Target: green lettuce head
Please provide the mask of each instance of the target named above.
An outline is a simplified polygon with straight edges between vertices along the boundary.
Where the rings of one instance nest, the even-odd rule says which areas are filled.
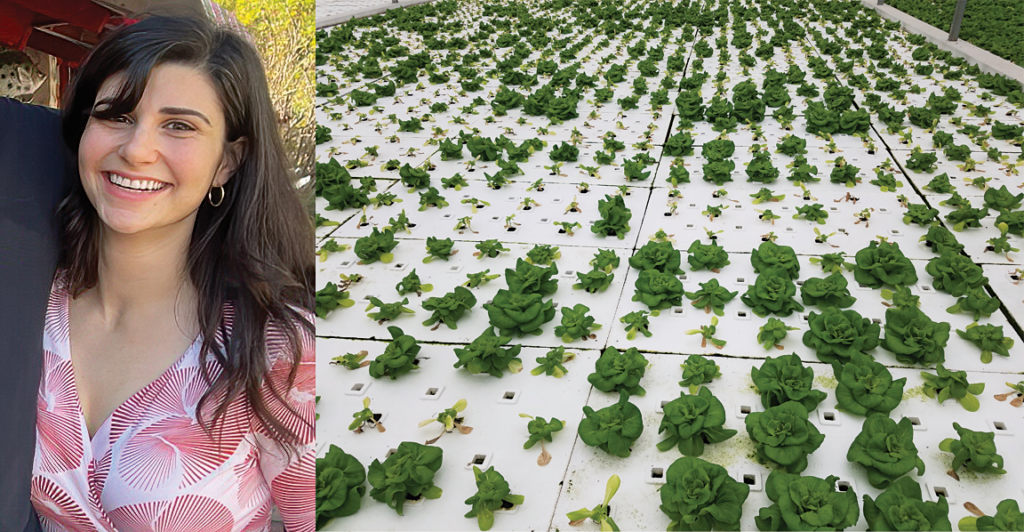
[[[927,366],[945,361],[944,349],[950,336],[950,324],[945,322],[937,323],[933,321],[919,309],[914,307],[892,308],[886,310],[885,319],[885,336],[882,347],[894,353],[898,361],[905,364],[919,364]]]
[[[724,428],[726,417],[723,405],[706,387],[701,387],[697,394],[691,396],[680,391],[680,397],[665,404],[663,408],[664,413],[658,433],[667,432],[667,438],[657,444],[657,448],[663,452],[678,446],[679,451],[684,455],[698,457],[703,453],[705,444],[712,444],[722,442],[735,435],[738,431]]]
[[[925,465],[919,456],[913,441],[914,430],[909,418],[903,417],[899,423],[889,418],[887,414],[876,413],[869,416],[862,426],[862,430],[852,443],[847,455],[847,461],[861,464],[867,472],[867,478],[871,485],[878,489],[885,489],[895,480],[917,468],[919,477],[925,473]]]
[[[828,307],[820,314],[811,311],[808,318],[809,330],[804,333],[803,341],[806,346],[814,349],[819,360],[828,363],[847,363],[855,353],[863,354],[878,346],[881,329],[879,324],[874,323],[853,310],[842,310],[836,307]]]
[[[796,280],[799,275],[800,265],[793,248],[789,246],[780,246],[771,241],[765,241],[756,249],[752,250],[750,260],[756,274],[771,268],[778,267],[785,271],[788,276],[791,280]]]
[[[815,410],[819,403],[827,398],[827,393],[811,388],[814,377],[813,370],[804,366],[797,354],[791,354],[773,358],[768,356],[760,368],[751,367],[751,379],[760,394],[762,405],[766,408],[777,406],[789,401],[795,401],[801,403],[807,411]]]
[[[754,520],[759,531],[799,530],[832,530],[841,531],[856,524],[859,519],[859,511],[856,495],[852,489],[842,492],[836,490],[837,476],[830,476],[825,479],[777,471],[772,471],[765,484],[766,494],[774,504],[761,510]]]
[[[316,459],[316,511],[317,527],[321,528],[333,519],[352,515],[360,509],[362,496],[367,492],[364,484],[366,477],[366,470],[358,460],[332,444],[324,457]]]
[[[825,438],[814,425],[808,421],[808,412],[799,402],[789,401],[781,405],[769,408],[762,412],[754,412],[747,415],[745,421],[748,434],[755,444],[756,453],[762,460],[774,462],[787,472],[800,473],[807,468],[807,455],[818,449]]]
[[[948,505],[946,497],[940,497],[937,503],[923,500],[920,485],[910,477],[901,477],[892,484],[874,500],[868,495],[863,495],[864,516],[867,521],[869,531],[915,530],[920,531],[950,531],[952,527],[948,517]]]
[[[690,531],[739,530],[743,504],[749,494],[749,485],[733,480],[724,467],[697,458],[683,457],[672,463],[666,473],[666,484],[661,487],[661,510],[672,520],[668,527],[668,531]]]
[[[771,313],[783,317],[789,316],[795,311],[800,312],[805,308],[793,298],[796,293],[796,287],[785,269],[778,267],[764,269],[757,278],[754,285],[750,286],[745,294],[741,296],[741,300],[752,309],[754,313],[763,318]]]
[[[836,391],[837,409],[852,414],[866,416],[876,413],[888,414],[900,404],[906,381],[905,377],[894,380],[888,369],[869,355],[855,352],[844,364],[833,363],[833,369],[838,381]]]
[[[854,273],[856,282],[872,288],[880,288],[884,285],[898,286],[916,284],[918,279],[915,267],[911,262],[901,251],[898,244],[894,243],[872,241],[868,247],[862,249],[856,253]]]

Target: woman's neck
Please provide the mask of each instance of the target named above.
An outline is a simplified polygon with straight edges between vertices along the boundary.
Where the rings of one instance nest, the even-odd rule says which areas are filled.
[[[101,230],[97,285],[90,291],[107,327],[111,329],[136,320],[126,318],[174,313],[175,320],[186,334],[192,335],[197,312],[196,307],[197,295],[187,273],[187,253],[192,231],[172,226],[163,231],[155,230],[140,234],[120,234],[105,228]]]

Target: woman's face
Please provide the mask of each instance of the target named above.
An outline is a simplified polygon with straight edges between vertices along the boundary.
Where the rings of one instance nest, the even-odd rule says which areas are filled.
[[[89,117],[79,148],[79,170],[85,192],[107,228],[122,234],[137,234],[157,230],[181,230],[191,233],[197,211],[213,185],[222,186],[230,177],[234,167],[224,155],[226,125],[217,94],[205,74],[187,65],[164,64],[153,69],[142,97],[135,109],[130,114],[106,120]],[[120,73],[107,79],[98,91],[95,108],[101,111],[117,93],[121,77]]]

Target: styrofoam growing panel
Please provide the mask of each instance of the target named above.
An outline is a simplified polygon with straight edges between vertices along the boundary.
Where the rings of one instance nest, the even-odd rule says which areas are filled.
[[[681,454],[675,449],[660,453],[655,444],[665,438],[657,433],[662,417],[660,405],[679,396],[683,356],[647,354],[650,364],[642,382],[648,394],[629,398],[643,413],[644,432],[633,446],[630,458],[618,458],[577,440],[550,528],[566,530],[569,522],[564,514],[585,507],[590,508],[602,502],[606,480],[613,474],[619,475],[622,485],[611,503],[613,518],[622,530],[664,530],[671,520],[659,510],[660,488],[666,480],[652,477],[652,470],[661,469],[662,475]],[[916,469],[909,475],[921,485],[925,500],[936,500],[935,489],[943,489],[950,503],[949,518],[954,523],[968,514],[961,503],[968,501],[988,503],[1021,496],[1021,488],[1011,475],[978,475],[961,468],[959,482],[946,475],[953,455],[938,450],[939,441],[957,437],[951,423],[956,422],[972,430],[997,432],[996,444],[1008,472],[1024,469],[1024,456],[1014,450],[1020,447],[1024,422],[1009,403],[999,403],[990,396],[1005,389],[1003,374],[969,373],[969,381],[986,383],[980,410],[972,414],[950,400],[941,405],[919,392],[923,381],[918,370],[893,369],[893,378],[907,377],[904,400],[889,416],[894,419],[908,417],[917,422],[913,439],[927,470],[919,477]],[[753,443],[746,434],[743,407],[756,412],[764,409],[749,377],[751,365],[761,366],[759,361],[714,357],[724,375],[707,386],[724,405],[727,417],[725,427],[739,433],[725,442],[706,446],[701,459],[724,466],[733,478],[742,482],[747,475],[753,484],[743,507],[740,530],[755,530],[754,518],[760,508],[771,505],[763,487],[772,469],[755,461]],[[802,475],[822,478],[835,474],[856,493],[860,507],[864,493],[876,498],[881,491],[870,486],[862,466],[844,460],[851,441],[859,434],[864,418],[837,411],[831,367],[820,363],[806,364],[815,371],[815,387],[830,395],[808,417],[825,437],[822,446],[808,457],[809,465]],[[596,410],[617,402],[618,396],[594,390],[587,404]],[[866,522],[862,515],[853,530],[865,530]],[[587,522],[585,530],[597,530],[595,523]],[[993,428],[998,421],[1005,430]]]
[[[1016,322],[1020,326],[1024,325],[1024,282],[1024,272],[1019,265],[994,265],[986,264],[982,266],[989,281],[989,285],[997,295],[1009,314]]]
[[[322,339],[318,339],[318,415],[317,429],[318,456],[322,456],[333,443],[368,467],[375,458],[383,462],[389,451],[404,441],[426,442],[443,432],[437,422],[423,428],[417,425],[465,398],[469,406],[462,413],[473,430],[469,435],[454,431],[441,437],[434,445],[443,449],[443,464],[433,480],[443,491],[442,498],[405,505],[404,517],[365,494],[360,511],[353,517],[333,520],[325,530],[478,530],[476,520],[461,517],[471,508],[463,502],[477,491],[471,465],[479,460],[482,470],[492,466],[506,478],[513,493],[525,495],[525,502],[517,510],[496,512],[495,530],[547,530],[575,439],[582,407],[591,391],[587,378],[598,355],[595,351],[567,349],[578,357],[565,365],[569,371],[563,378],[530,375],[529,370],[537,365],[533,359],[545,355],[546,349],[524,348],[521,354],[525,370],[499,379],[489,375],[475,376],[452,367],[457,359],[450,345],[424,344],[418,356],[421,368],[396,380],[370,378],[366,367],[353,371],[329,363],[332,357],[367,349],[370,360],[384,351],[385,342]],[[547,466],[537,466],[541,445],[525,450],[528,419],[518,417],[520,413],[563,420],[566,426],[544,445],[553,458]],[[347,430],[354,413],[363,409],[363,397],[370,397],[372,411],[383,414],[384,434],[369,428],[359,435]]]

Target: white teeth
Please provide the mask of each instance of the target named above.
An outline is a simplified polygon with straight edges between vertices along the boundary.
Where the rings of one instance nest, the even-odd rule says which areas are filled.
[[[109,173],[108,175],[111,182],[121,187],[135,190],[148,191],[157,190],[163,188],[164,184],[159,182],[147,180],[130,180],[124,177],[114,173]]]

